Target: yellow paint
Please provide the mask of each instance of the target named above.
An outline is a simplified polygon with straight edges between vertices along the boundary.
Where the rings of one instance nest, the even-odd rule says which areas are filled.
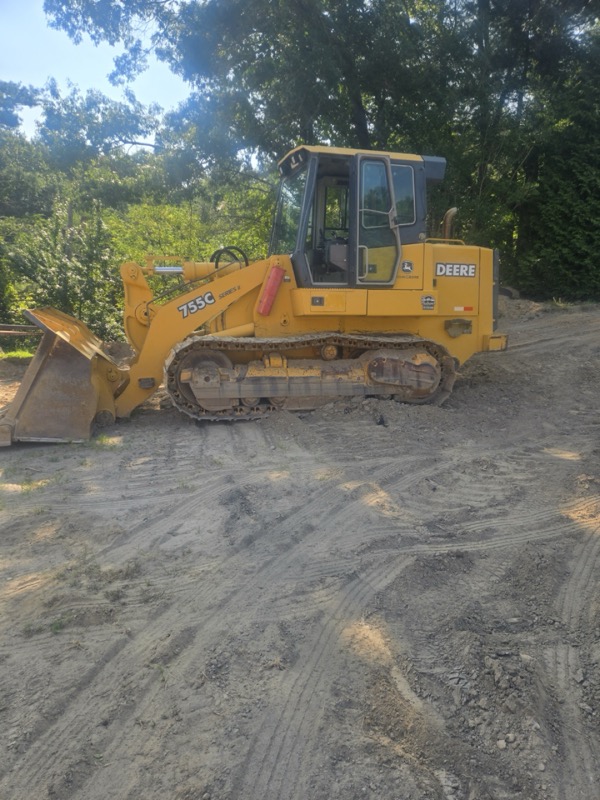
[[[350,290],[346,289],[328,288],[318,289],[314,288],[306,289],[291,289],[292,313],[296,316],[316,315],[327,316],[342,314],[348,316],[367,316],[367,291],[359,289]]]
[[[401,160],[419,162],[423,161],[421,157],[413,154],[397,153],[393,153],[386,151],[366,151],[355,150],[348,148],[333,148],[327,147],[327,153],[331,155],[348,156],[354,156],[362,154],[372,157],[381,156],[386,156]],[[321,146],[314,146],[302,145],[287,153],[285,157],[280,160],[279,164],[283,163],[294,154],[299,153],[302,151],[318,153],[322,153],[324,148]]]

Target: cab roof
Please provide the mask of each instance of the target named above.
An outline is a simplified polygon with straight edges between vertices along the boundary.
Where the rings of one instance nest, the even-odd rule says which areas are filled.
[[[444,158],[386,151],[366,150],[347,148],[336,148],[324,146],[317,146],[301,145],[288,152],[278,163],[279,172],[281,176],[286,176],[308,161],[310,155],[322,155],[332,157],[338,156],[347,158],[359,155],[387,157],[395,161],[412,162],[424,164],[428,181],[438,181],[443,179],[447,162]]]

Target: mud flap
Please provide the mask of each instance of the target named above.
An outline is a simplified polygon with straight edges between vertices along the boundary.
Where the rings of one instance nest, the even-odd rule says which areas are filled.
[[[98,413],[114,419],[114,393],[122,381],[123,371],[100,350],[101,342],[84,324],[51,308],[27,313],[28,317],[46,332],[24,376],[15,398],[0,417],[0,446],[7,446],[14,442],[66,442],[83,441],[90,438],[92,424]]]

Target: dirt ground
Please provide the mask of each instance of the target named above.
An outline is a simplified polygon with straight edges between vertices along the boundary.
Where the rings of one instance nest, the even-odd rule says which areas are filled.
[[[338,800],[543,800],[591,800],[600,797],[600,424],[600,307],[546,308],[520,300],[505,301],[501,329],[511,334],[507,353],[479,355],[466,364],[452,396],[442,408],[403,406],[392,401],[340,403],[304,415],[280,414],[260,422],[196,424],[156,400],[86,445],[18,445],[0,452],[0,797],[9,800]],[[6,401],[22,368],[3,364],[0,385]]]

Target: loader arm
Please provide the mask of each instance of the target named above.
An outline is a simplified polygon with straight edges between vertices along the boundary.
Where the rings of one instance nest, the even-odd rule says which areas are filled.
[[[102,350],[102,342],[80,321],[55,309],[47,308],[27,312],[28,318],[46,332],[12,403],[0,412],[0,447],[21,441],[38,442],[63,442],[89,440],[93,421],[108,423],[119,417],[126,417],[157,390],[162,381],[164,362],[173,346],[224,312],[231,306],[260,287],[271,267],[278,263],[275,257],[229,273],[222,272],[203,277],[186,291],[162,305],[157,304],[139,266],[139,274],[133,274],[134,264],[127,265],[129,279],[136,284],[136,291],[129,298],[129,309],[133,309],[132,322],[126,329],[136,354],[128,366],[117,364]],[[251,316],[235,333],[239,336],[251,336],[255,332]]]
[[[262,284],[271,266],[277,263],[276,258],[258,262],[227,275],[216,277],[193,288],[162,305],[157,306],[149,300],[137,315],[138,323],[145,318],[147,329],[145,336],[136,335],[141,345],[138,355],[130,364],[128,384],[115,401],[116,417],[128,417],[132,411],[154,393],[162,381],[164,363],[171,349],[186,337],[224,312],[230,307]],[[248,319],[243,334],[247,336],[254,333],[253,319]]]

